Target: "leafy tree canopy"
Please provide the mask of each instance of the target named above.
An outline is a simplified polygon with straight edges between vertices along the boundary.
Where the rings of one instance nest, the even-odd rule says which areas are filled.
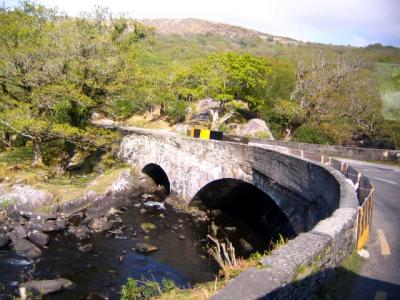
[[[121,18],[113,19],[106,11],[99,9],[83,18],[72,18],[60,16],[57,12],[29,2],[23,2],[21,6],[14,9],[1,8],[0,13],[0,102],[0,122],[3,129],[20,134],[33,141],[37,163],[42,161],[41,148],[44,143],[58,138],[66,143],[66,149],[71,155],[76,147],[88,149],[105,146],[114,138],[115,134],[94,129],[89,125],[89,119],[93,110],[109,106],[120,95],[128,94],[127,88],[135,79],[136,66],[135,61],[136,55],[135,46],[139,40],[145,38],[152,31],[146,31],[145,27]]]
[[[206,60],[179,74],[177,78],[177,93],[179,97],[189,100],[205,97],[210,97],[218,101],[227,102],[235,99],[239,99],[248,103],[252,109],[259,110],[265,101],[267,89],[269,83],[268,78],[272,71],[271,67],[266,59],[261,58],[248,54],[239,54],[232,52],[220,53],[210,55]]]

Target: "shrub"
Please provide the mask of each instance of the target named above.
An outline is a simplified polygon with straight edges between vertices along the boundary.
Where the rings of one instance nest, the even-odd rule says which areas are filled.
[[[175,289],[176,285],[174,281],[170,279],[162,278],[161,284],[155,281],[140,281],[132,278],[128,278],[127,283],[122,286],[121,293],[121,300],[137,300],[148,299],[159,296],[165,292],[169,292]]]
[[[306,143],[321,144],[327,144],[327,140],[322,134],[320,129],[319,128],[308,125],[303,125],[296,129],[293,135],[293,141]]]
[[[140,226],[142,230],[147,231],[153,230],[156,229],[156,225],[152,224],[154,223],[144,222],[146,223],[142,223]]]
[[[178,100],[171,100],[166,103],[165,108],[165,113],[173,123],[177,123],[181,122],[185,120],[187,104],[186,102]]]

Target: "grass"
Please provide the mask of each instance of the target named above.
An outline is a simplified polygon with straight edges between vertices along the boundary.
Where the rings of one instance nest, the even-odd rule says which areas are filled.
[[[148,222],[144,222],[143,224],[142,222],[140,226],[142,230],[147,231],[155,230],[156,229],[156,225],[155,225],[152,223]]]
[[[343,300],[348,299],[351,293],[353,284],[355,279],[358,275],[360,271],[364,261],[364,259],[358,255],[356,251],[354,251],[351,256],[348,257],[339,268],[336,269],[334,274],[330,280],[325,284],[318,294],[317,299],[326,300]]]
[[[0,152],[0,165],[14,165],[18,164],[29,163],[32,161],[33,155],[33,151],[32,147],[27,146],[25,147],[20,147],[6,148],[5,152]]]
[[[246,259],[237,259],[237,266],[234,268],[226,268],[223,277],[220,273],[218,277],[216,275],[215,281],[197,284],[193,287],[189,289],[182,289],[177,287],[167,292],[161,293],[163,294],[155,298],[161,300],[203,300],[207,299],[213,295],[219,290],[223,288],[228,284],[229,280],[236,277],[241,273],[247,269],[251,267],[260,267],[260,260],[263,255],[259,254],[252,258]]]
[[[275,243],[271,244],[271,250],[263,254],[258,252],[252,253],[248,259],[236,258],[236,267],[227,267],[215,277],[215,281],[197,284],[192,288],[188,289],[183,289],[176,287],[167,292],[164,292],[155,299],[162,300],[203,300],[207,299],[213,295],[219,290],[223,288],[228,284],[229,280],[238,276],[244,271],[250,268],[265,268],[266,266],[261,263],[261,259],[274,249],[283,245],[288,241],[281,236],[279,238]]]
[[[121,171],[126,168],[118,168],[116,169],[107,170],[104,174],[96,177],[96,174],[90,174],[89,176],[77,178],[79,179],[74,182],[70,183],[60,180],[57,182],[45,183],[41,183],[34,186],[40,189],[48,191],[53,195],[57,203],[61,204],[72,200],[77,199],[85,195],[88,191],[93,191],[97,194],[101,194],[105,192],[117,178]]]
[[[16,182],[21,182],[32,186],[40,190],[44,190],[50,192],[54,197],[54,203],[64,203],[81,197],[86,194],[89,190],[93,191],[98,194],[104,193],[109,186],[115,181],[120,173],[126,166],[120,163],[115,163],[107,167],[108,169],[104,173],[94,172],[74,176],[66,175],[57,177],[53,173],[54,168],[52,165],[48,166],[44,165],[32,165],[32,159],[33,155],[32,146],[28,146],[7,148],[6,151],[0,152],[0,182],[5,180],[10,186]],[[105,156],[108,164],[110,159],[106,154]],[[51,209],[48,207],[43,207],[42,210],[46,210]],[[55,149],[50,149],[49,152]]]
[[[0,210],[3,209],[7,209],[11,206],[15,204],[17,201],[17,199],[13,198],[7,198],[9,199],[5,199],[1,202],[0,203]]]
[[[165,120],[161,118],[153,117],[150,113],[146,113],[142,115],[134,115],[128,119],[124,122],[124,125],[127,125],[142,128],[159,129],[163,129],[170,128],[170,127],[169,123]]]

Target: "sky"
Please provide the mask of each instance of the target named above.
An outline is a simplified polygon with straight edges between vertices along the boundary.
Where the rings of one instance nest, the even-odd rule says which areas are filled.
[[[92,10],[96,5],[109,8],[114,14],[123,13],[133,18],[196,18],[226,23],[253,29],[263,32],[292,38],[305,41],[357,46],[365,46],[369,44],[378,43],[400,47],[400,0],[238,0],[96,0],[60,0],[56,1],[48,0],[36,0],[35,2],[50,7],[56,7],[70,15],[79,16],[80,12]],[[16,4],[17,0],[3,0],[6,6],[11,7]]]

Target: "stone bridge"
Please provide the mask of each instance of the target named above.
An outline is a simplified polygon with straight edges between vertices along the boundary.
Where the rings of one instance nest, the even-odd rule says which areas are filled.
[[[357,213],[357,200],[354,188],[342,174],[331,167],[275,151],[243,144],[217,141],[196,139],[148,130],[131,129],[127,131],[120,148],[119,156],[122,160],[135,166],[152,177],[158,183],[164,185],[169,192],[182,198],[188,203],[198,199],[206,201],[207,206],[214,207],[223,206],[229,197],[222,197],[227,194],[233,196],[237,191],[244,190],[241,196],[233,205],[238,206],[245,213],[249,210],[260,210],[258,204],[252,200],[253,193],[246,194],[248,185],[267,196],[263,201],[268,204],[261,209],[270,213],[260,217],[272,218],[277,214],[283,213],[287,218],[292,229],[298,236],[288,243],[289,249],[276,268],[287,275],[281,278],[262,285],[256,294],[252,294],[244,288],[236,280],[219,294],[221,299],[229,299],[230,295],[223,292],[236,282],[237,288],[242,290],[241,299],[253,299],[268,293],[272,287],[276,288],[294,280],[294,270],[302,264],[321,264],[325,267],[334,267],[354,250],[355,238],[355,225]],[[283,270],[281,263],[291,270]],[[295,248],[297,253],[289,251]],[[270,260],[268,265],[275,265]],[[225,190],[231,188],[230,194]],[[207,197],[210,191],[213,196]],[[261,282],[269,282],[264,278]],[[314,261],[318,256],[318,262]]]

